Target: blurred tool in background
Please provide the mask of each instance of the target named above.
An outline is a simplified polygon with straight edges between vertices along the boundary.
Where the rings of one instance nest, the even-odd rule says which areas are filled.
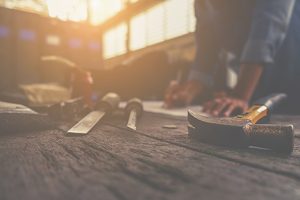
[[[74,98],[83,97],[85,103],[91,108],[93,107],[92,95],[93,93],[93,79],[90,72],[80,67],[73,62],[65,58],[58,56],[48,55],[50,56],[45,56],[41,57],[41,60],[45,62],[57,62],[63,64],[63,66],[68,68],[70,69],[71,77],[69,81],[70,83],[71,97]]]
[[[71,120],[83,113],[87,110],[82,97],[77,98],[71,99],[61,102],[48,106],[46,112],[52,119],[59,120]]]
[[[52,122],[54,121],[49,120],[48,116],[43,114],[38,113],[25,106],[18,104],[9,103],[0,101],[0,134],[16,133],[19,132],[23,133],[27,131],[39,130],[50,129],[54,127],[55,123]]]

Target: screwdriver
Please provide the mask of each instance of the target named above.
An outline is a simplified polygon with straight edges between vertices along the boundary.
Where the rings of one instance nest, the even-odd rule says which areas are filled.
[[[86,134],[102,119],[105,115],[109,115],[115,110],[118,108],[120,101],[120,96],[114,93],[107,93],[101,100],[101,101],[96,104],[95,109],[95,110],[86,115],[86,116],[71,128],[68,132],[68,133],[75,134]]]
[[[128,117],[127,127],[132,130],[136,131],[136,125],[138,118],[142,115],[143,111],[143,104],[141,100],[137,98],[132,98],[134,99],[129,100],[125,108],[125,112],[127,119]]]

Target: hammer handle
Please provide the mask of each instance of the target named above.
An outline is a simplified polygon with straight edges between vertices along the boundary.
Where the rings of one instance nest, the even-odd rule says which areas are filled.
[[[289,125],[263,124],[251,124],[249,125],[244,127],[245,134],[249,136],[250,142],[249,140],[250,145],[265,148],[267,148],[280,153],[290,154],[293,150],[294,144],[294,130],[293,125]]]
[[[258,101],[254,102],[254,105],[266,106],[268,109],[269,113],[273,111],[279,104],[287,98],[287,95],[283,93],[275,93],[257,100]]]
[[[282,93],[278,93],[280,94],[272,94],[263,98],[259,99],[244,113],[240,115],[236,116],[236,118],[246,119],[247,120],[251,121],[251,123],[255,124],[260,121],[264,119],[270,120],[269,119],[272,112],[281,102],[287,98],[287,95]]]

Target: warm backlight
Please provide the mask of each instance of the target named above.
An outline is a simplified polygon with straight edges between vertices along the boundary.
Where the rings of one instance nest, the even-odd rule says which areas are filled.
[[[56,17],[62,20],[82,21],[86,20],[88,15],[87,14],[87,2],[82,0],[71,0],[73,1],[67,0],[46,0],[46,1],[48,8],[49,16],[54,17]]]
[[[84,0],[45,0],[47,4],[49,16],[58,18],[62,20],[81,21],[85,21],[89,19],[92,24],[98,24],[102,22],[108,18],[112,16],[117,12],[121,10],[123,6],[123,0],[88,0],[90,1]]]

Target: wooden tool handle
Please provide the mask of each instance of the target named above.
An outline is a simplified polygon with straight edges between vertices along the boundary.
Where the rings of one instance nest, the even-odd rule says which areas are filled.
[[[143,111],[143,105],[142,100],[137,98],[132,98],[134,99],[130,99],[127,104],[125,108],[125,112],[126,116],[130,116],[129,115],[132,110],[135,110],[138,118],[139,117],[142,115]]]
[[[102,98],[100,102],[97,103],[96,108],[96,109],[105,111],[107,113],[105,114],[109,114],[114,110],[118,108],[120,101],[120,96],[118,94],[114,93],[108,93]]]
[[[262,98],[257,101],[244,113],[240,115],[236,116],[236,118],[246,119],[247,120],[251,121],[251,123],[255,124],[260,121],[264,119],[269,119],[272,112],[281,102],[287,98],[287,95],[282,93],[278,93],[280,94],[272,94],[263,98]]]
[[[272,94],[263,98],[260,99],[255,102],[254,105],[266,106],[268,108],[269,112],[274,110],[275,108],[287,98],[287,95],[283,93],[279,93],[275,94]]]
[[[250,145],[265,148],[267,148],[277,152],[289,154],[292,153],[294,145],[294,130],[293,125],[278,125],[274,124],[270,125],[256,124],[252,124],[244,127],[245,134],[249,136],[250,142],[249,140]]]

